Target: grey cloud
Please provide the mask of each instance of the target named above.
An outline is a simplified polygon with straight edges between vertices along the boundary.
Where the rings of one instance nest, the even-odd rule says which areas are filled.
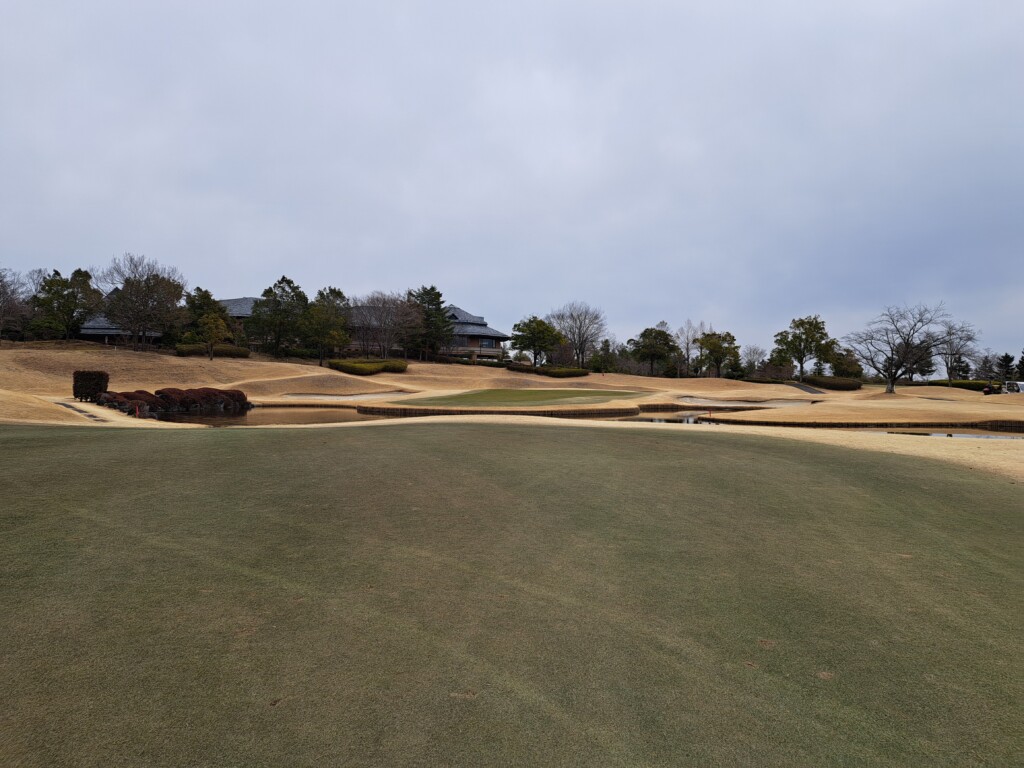
[[[705,319],[763,347],[794,316],[820,312],[837,335],[861,326],[885,304],[944,300],[957,315],[982,325],[986,345],[1017,354],[1024,338],[1016,318],[1024,249],[1024,105],[1019,97],[1024,11],[1014,4],[937,2],[830,4],[669,3],[653,2],[392,3],[204,4],[26,4],[5,13],[0,36],[0,263],[20,269],[100,263],[127,249],[179,266],[190,280],[223,295],[257,292],[285,272],[309,289],[332,283],[353,294],[435,282],[450,298],[506,330],[521,317],[578,298],[604,307],[616,334],[623,339],[660,320]]]

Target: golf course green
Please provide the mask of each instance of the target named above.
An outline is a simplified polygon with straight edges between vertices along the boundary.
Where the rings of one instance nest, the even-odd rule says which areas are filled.
[[[1024,755],[1022,633],[1024,491],[1007,479],[938,462],[781,439],[703,432],[477,424],[385,423],[330,429],[168,430],[38,427],[0,427],[4,498],[0,504],[0,765],[136,766],[521,765],[1012,765]]]

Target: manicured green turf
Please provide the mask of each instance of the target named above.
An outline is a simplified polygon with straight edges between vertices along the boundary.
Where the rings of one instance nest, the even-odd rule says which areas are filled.
[[[401,404],[428,406],[488,406],[501,407],[596,404],[622,398],[637,397],[640,393],[628,391],[565,389],[486,389],[451,395],[404,400]]]
[[[372,428],[190,431],[0,428],[3,492],[0,504],[0,765],[180,766],[479,765],[1012,765],[1022,756],[1021,567],[1023,492],[1009,481],[936,463],[781,440],[708,433],[469,425],[398,424]]]

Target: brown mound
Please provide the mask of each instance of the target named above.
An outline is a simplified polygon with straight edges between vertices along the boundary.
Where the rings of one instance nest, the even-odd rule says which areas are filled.
[[[34,396],[6,390],[0,390],[0,422],[20,423],[82,424],[87,422],[86,418],[70,409]]]
[[[851,399],[864,400],[881,400],[886,401],[900,399],[908,399],[912,396],[897,392],[893,393],[879,392],[871,392],[858,395],[856,395]]]
[[[233,387],[245,391],[249,396],[266,397],[274,397],[286,394],[324,394],[341,395],[364,394],[393,391],[396,387],[370,380],[365,377],[356,377],[336,372],[326,372],[307,375],[277,377],[245,380],[231,383]]]

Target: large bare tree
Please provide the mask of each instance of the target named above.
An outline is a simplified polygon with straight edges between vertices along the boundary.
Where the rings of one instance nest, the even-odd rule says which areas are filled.
[[[576,363],[581,368],[585,366],[587,357],[597,346],[601,338],[607,332],[605,315],[602,310],[580,301],[572,301],[551,312],[545,320],[560,332],[570,347]]]
[[[113,259],[110,266],[101,272],[97,282],[107,291],[105,311],[108,319],[130,333],[135,349],[144,344],[153,332],[166,330],[170,326],[183,319],[180,307],[185,290],[185,279],[177,268],[163,265],[142,255],[127,253]]]
[[[699,340],[709,332],[714,330],[703,321],[695,324],[688,318],[683,325],[678,328],[675,335],[680,352],[677,359],[677,376],[691,376],[693,364],[700,355],[701,351]]]
[[[886,393],[893,393],[898,380],[933,356],[946,340],[948,332],[945,323],[951,319],[943,303],[932,306],[921,304],[910,306],[889,306],[863,330],[848,335],[844,338],[860,362],[883,378],[887,382]]]
[[[753,375],[761,364],[766,361],[768,355],[768,351],[757,345],[744,345],[741,350],[741,360],[744,370],[747,375]]]
[[[935,353],[940,357],[946,370],[948,387],[952,385],[954,369],[960,364],[962,360],[975,358],[978,353],[975,343],[979,337],[975,328],[969,322],[958,322],[947,318],[941,324],[943,331],[943,338],[936,348]]]
[[[372,349],[376,349],[381,358],[387,358],[395,347],[422,328],[423,316],[422,309],[404,294],[375,291],[360,300],[356,300],[352,309],[350,324],[353,336],[365,355]]]

